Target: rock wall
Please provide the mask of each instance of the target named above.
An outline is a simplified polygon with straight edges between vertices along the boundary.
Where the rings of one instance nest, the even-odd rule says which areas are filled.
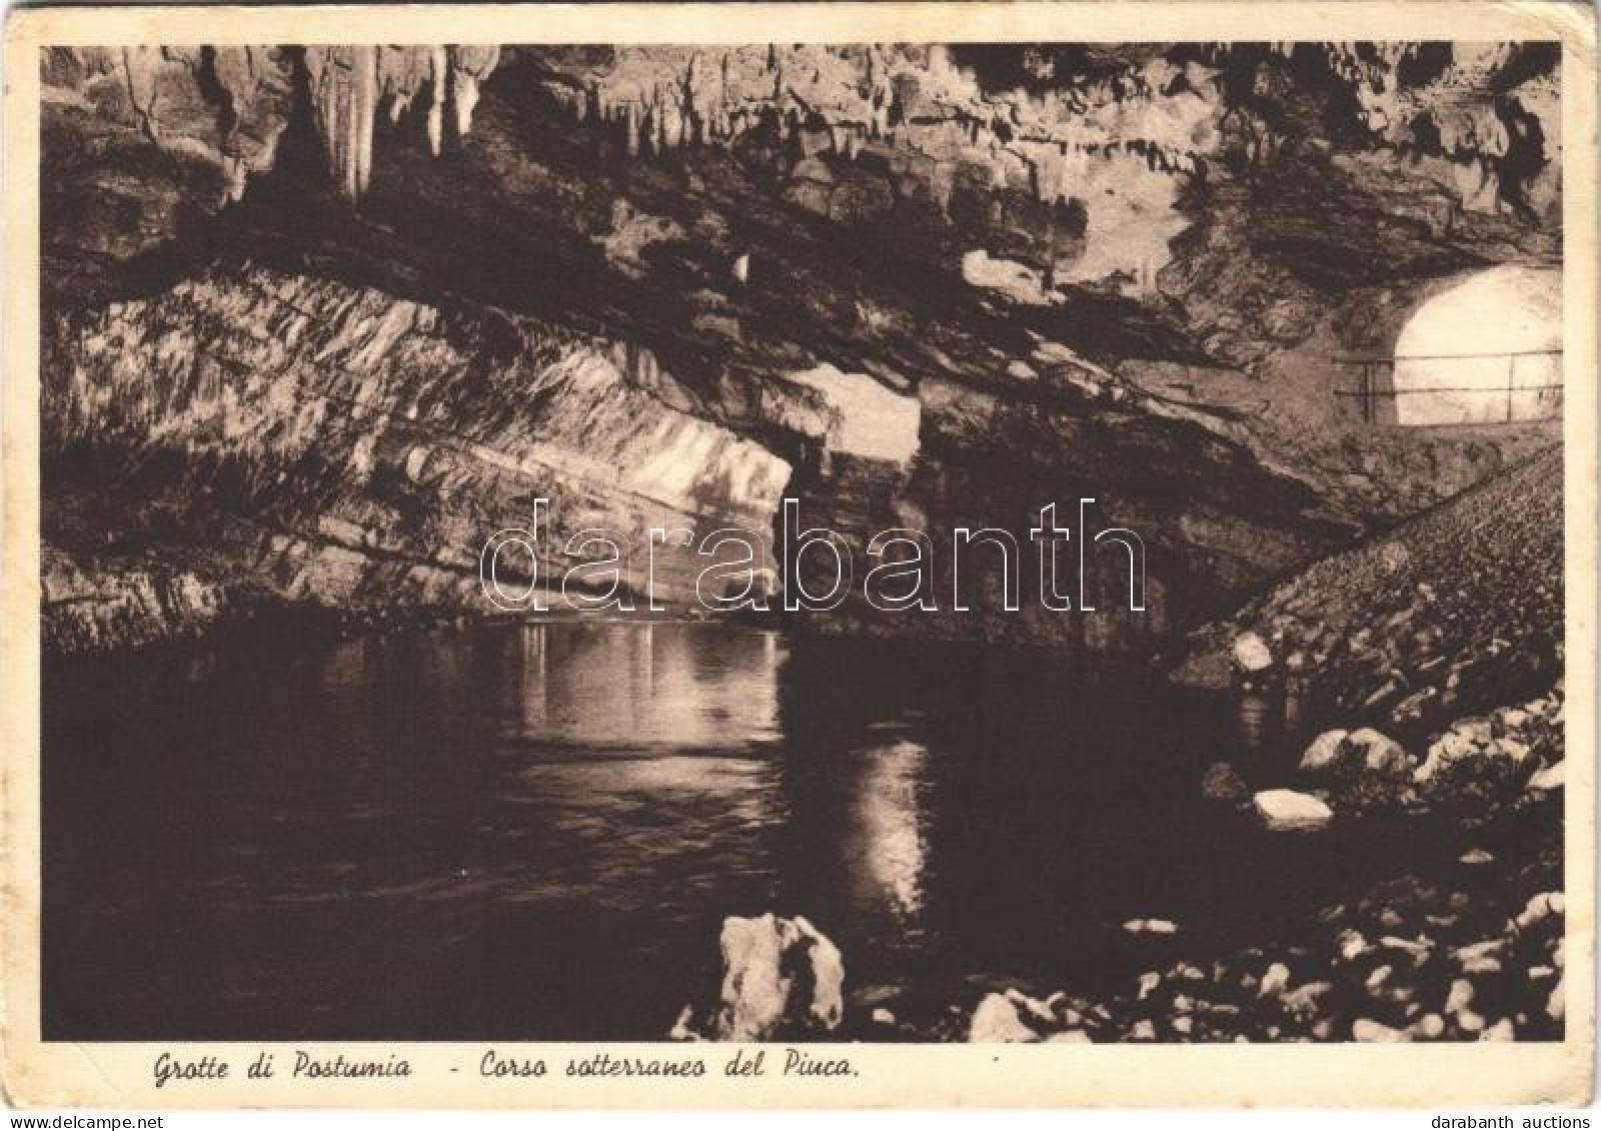
[[[1348,721],[1371,721],[1391,732],[1410,736],[1435,730],[1446,720],[1506,703],[1523,693],[1544,690],[1560,675],[1564,621],[1562,461],[1560,448],[1552,448],[1381,537],[1318,563],[1245,605],[1233,617],[1201,633],[1180,677],[1199,680],[1223,670],[1222,648],[1242,631],[1253,631],[1269,643],[1276,663],[1312,687],[1317,707]]]
[[[103,521],[122,550],[173,543],[143,512],[213,509],[249,529],[238,551],[270,592],[380,605],[400,563],[462,579],[488,531],[529,520],[527,500],[546,494],[561,534],[591,523],[637,532],[661,517],[771,529],[783,484],[860,550],[876,529],[915,524],[945,542],[957,526],[1004,526],[1025,546],[1041,505],[1095,497],[1101,519],[1147,538],[1153,608],[1140,620],[1008,614],[984,591],[973,616],[878,619],[851,605],[818,627],[1143,647],[1370,529],[1401,519],[1533,451],[1550,430],[1401,441],[1340,419],[1328,375],[1300,355],[1370,293],[1421,288],[1470,264],[1547,254],[1560,235],[1531,201],[1553,151],[1529,128],[1402,136],[1360,117],[1355,85],[1387,75],[1407,88],[1479,90],[1497,121],[1536,121],[1550,109],[1552,63],[1531,50],[1505,50],[1482,68],[1385,56],[1342,71],[1343,47],[1066,47],[322,48],[47,52],[44,135],[47,466],[66,495],[114,483],[127,506]],[[1474,154],[1495,166],[1504,209],[1465,209],[1435,166]],[[456,608],[455,585],[429,579],[406,591]],[[667,553],[667,584],[682,595],[692,558]],[[62,549],[102,552],[63,521]],[[325,563],[327,547],[382,566],[357,568]],[[278,536],[313,548],[282,565]]]
[[[496,529],[534,527],[536,497],[551,500],[537,564],[546,584],[600,550],[568,549],[571,536],[593,527],[617,531],[637,552],[619,566],[624,581],[641,593],[651,572],[663,602],[688,601],[703,563],[677,543],[659,546],[653,572],[646,552],[648,528],[735,526],[770,531],[791,468],[768,451],[632,385],[608,346],[504,315],[461,316],[352,287],[257,271],[240,278],[196,278],[152,299],[129,301],[57,326],[42,401],[46,446],[66,492],[77,476],[120,478],[186,512],[172,525],[205,548],[205,516],[249,527],[215,569],[240,584],[334,607],[416,603],[483,607],[477,582],[480,547]],[[132,549],[151,534],[111,514],[82,514],[47,492],[47,538],[107,554],[89,535],[120,528]],[[533,571],[511,557],[507,563],[513,582]]]

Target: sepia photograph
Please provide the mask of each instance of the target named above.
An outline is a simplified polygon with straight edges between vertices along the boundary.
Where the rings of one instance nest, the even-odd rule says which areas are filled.
[[[126,1079],[159,1102],[248,1103],[247,1081],[453,1087],[551,1076],[687,1087],[698,1077],[892,1082],[868,1057],[1039,1046],[1036,1072],[1111,1045],[1386,1046],[1398,1065],[1420,1045],[1530,1045],[1573,1056],[1504,1103],[1589,1096],[1591,1055],[1595,321],[1593,302],[1594,11],[1573,7],[1545,33],[1364,38],[1211,38],[1192,19],[1160,42],[1089,35],[809,36],[775,18],[771,40],[659,34],[572,11],[548,43],[530,20],[424,39],[357,10],[338,42],[281,11],[278,36],[247,42],[216,13],[165,39],[36,28],[24,54],[8,28],[7,121],[23,101],[37,138],[6,134],[7,162],[28,161],[38,233],[6,287],[36,321],[7,347],[7,632],[33,658],[7,678],[33,735],[25,773],[8,730],[7,793],[38,807],[7,839],[31,866],[27,994],[7,993],[8,1062],[22,1010],[41,1048],[141,1049]]]

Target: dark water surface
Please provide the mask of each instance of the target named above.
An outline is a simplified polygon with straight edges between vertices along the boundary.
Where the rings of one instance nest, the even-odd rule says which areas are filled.
[[[342,641],[230,645],[46,665],[44,708],[44,1025],[47,1039],[660,1039],[714,956],[722,917],[771,911],[809,916],[844,949],[849,991],[909,989],[956,999],[986,978],[1027,979],[1088,993],[1127,986],[1159,943],[1129,937],[1118,924],[1149,915],[1178,921],[1186,946],[1256,943],[1352,881],[1446,849],[1413,832],[1272,836],[1199,799],[1198,775],[1214,757],[1247,762],[1233,708],[1139,677],[1073,670],[1046,654],[927,644],[808,639],[732,624],[567,624],[376,635]]]

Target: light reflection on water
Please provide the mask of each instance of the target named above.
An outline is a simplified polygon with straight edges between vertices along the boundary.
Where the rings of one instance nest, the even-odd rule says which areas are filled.
[[[906,740],[864,751],[858,797],[852,811],[849,852],[861,861],[859,899],[865,903],[878,903],[890,909],[897,917],[914,924],[922,907],[925,860],[925,815],[920,786],[927,772],[928,749],[915,742]]]
[[[841,944],[854,991],[894,985],[956,995],[975,978],[1034,977],[1087,990],[1131,976],[1146,961],[1117,927],[1130,917],[1171,917],[1193,934],[1255,932],[1354,872],[1353,849],[1334,835],[1273,844],[1198,799],[1199,770],[1220,756],[1243,761],[1254,743],[1228,705],[1192,699],[1143,677],[1077,671],[1046,653],[797,637],[734,624],[581,622],[228,647],[49,665],[44,689],[45,1023],[56,1038],[659,1038],[715,957],[718,926],[727,914],[805,914]],[[1369,837],[1354,852],[1393,864],[1396,846]]]
[[[593,745],[661,744],[704,748],[772,742],[778,738],[778,675],[785,654],[778,632],[758,629],[733,635],[714,652],[698,645],[697,629],[691,625],[646,623],[530,624],[520,630],[522,735],[527,738]]]

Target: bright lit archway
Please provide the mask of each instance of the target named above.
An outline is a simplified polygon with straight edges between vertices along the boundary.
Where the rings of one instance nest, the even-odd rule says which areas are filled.
[[[1428,298],[1409,319],[1395,343],[1393,377],[1395,420],[1404,425],[1510,422],[1549,418],[1560,413],[1562,372],[1561,270],[1506,266],[1485,270]]]

